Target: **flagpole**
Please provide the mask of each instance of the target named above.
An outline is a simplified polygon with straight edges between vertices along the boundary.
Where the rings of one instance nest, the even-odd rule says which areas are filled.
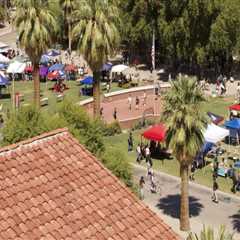
[[[155,31],[153,27],[152,43],[152,49],[151,53],[152,61],[152,78],[153,76],[153,72],[155,69]],[[155,91],[156,85],[156,79],[154,79],[153,83],[154,103],[154,116],[156,112],[156,105],[155,107],[156,103],[155,105],[156,99],[156,95],[155,97],[156,93]]]

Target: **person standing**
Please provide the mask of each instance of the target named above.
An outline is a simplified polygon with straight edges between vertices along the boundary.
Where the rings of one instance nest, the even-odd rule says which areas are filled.
[[[139,110],[139,107],[140,101],[138,97],[137,95],[135,105],[135,110]]]
[[[104,117],[103,116],[103,107],[101,107],[100,110],[100,118]]]
[[[117,120],[117,110],[115,106],[114,110],[113,115],[114,120]]]
[[[133,143],[132,132],[129,133],[128,142],[128,152],[132,151],[133,149]]]
[[[237,100],[239,104],[240,102],[240,82],[238,82],[237,89]]]
[[[139,182],[140,194],[140,199],[143,200],[144,198],[144,189],[145,181],[143,176],[142,175]]]
[[[213,180],[212,193],[212,201],[216,203],[218,203],[218,198],[217,191],[219,187],[218,188],[218,184],[216,180],[217,179]]]
[[[132,99],[131,95],[129,95],[128,100],[128,107],[131,112],[132,106]]]
[[[148,162],[150,157],[150,150],[148,145],[146,145],[145,150],[145,154],[146,162]]]
[[[231,166],[230,165],[231,174],[232,182],[232,186],[231,191],[234,193],[236,193],[237,179],[238,181],[237,176],[237,174],[235,169]]]
[[[106,90],[108,94],[110,91],[110,86],[109,81],[106,86]]]
[[[147,101],[147,98],[146,91],[144,91],[143,96],[143,106],[145,106]]]

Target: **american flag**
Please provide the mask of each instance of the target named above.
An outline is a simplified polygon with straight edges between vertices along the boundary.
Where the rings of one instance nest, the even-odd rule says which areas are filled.
[[[151,54],[152,60],[152,69],[155,70],[155,33],[153,30],[152,48]]]

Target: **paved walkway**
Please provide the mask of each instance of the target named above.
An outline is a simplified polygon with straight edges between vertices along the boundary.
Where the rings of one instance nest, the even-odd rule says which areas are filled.
[[[221,224],[224,224],[229,232],[235,232],[235,240],[240,240],[240,198],[224,193],[219,193],[219,202],[218,204],[211,202],[211,189],[194,183],[190,183],[189,195],[190,197],[190,214],[191,230],[194,232],[199,233],[205,223],[206,226],[211,226],[217,230]],[[152,194],[149,190],[149,181],[145,185],[145,197],[144,202],[155,212],[181,236],[185,239],[187,234],[179,230],[179,203],[180,183],[180,179],[160,172],[155,171],[156,179],[159,180],[161,188],[161,194]],[[146,168],[139,165],[133,164],[134,174],[134,179],[137,184],[141,176],[146,176]]]
[[[103,119],[108,123],[110,123],[114,121],[113,115],[114,109],[115,107],[117,110],[117,118],[119,121],[131,119],[142,118],[143,114],[145,111],[149,114],[156,113],[154,114],[159,116],[162,104],[160,97],[156,100],[155,101],[155,97],[154,93],[150,94],[147,94],[147,96],[146,105],[143,105],[143,92],[145,91],[139,92],[140,104],[138,109],[135,108],[135,97],[132,97],[132,110],[129,110],[128,100],[125,95],[124,97],[123,95],[123,99],[116,100],[112,102],[111,101],[107,102],[102,102],[101,105],[103,108]],[[91,113],[92,115],[92,109],[88,109],[90,115]]]

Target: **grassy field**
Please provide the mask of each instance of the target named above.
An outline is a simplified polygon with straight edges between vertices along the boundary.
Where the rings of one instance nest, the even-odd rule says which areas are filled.
[[[57,98],[57,94],[50,89],[52,88],[55,82],[48,81],[47,83],[42,82],[40,88],[41,86],[41,98],[48,98],[48,99],[49,104],[46,106],[41,108],[46,111],[53,112],[56,108],[57,103],[58,105]],[[31,81],[15,81],[15,93],[18,92],[21,94],[24,94],[24,101],[21,102],[21,105],[28,104],[32,104],[33,100],[33,82]],[[80,84],[75,81],[67,81],[66,84],[68,88],[68,90],[64,91],[64,95],[71,101],[75,103],[79,102],[81,100],[88,98],[88,96],[79,96],[80,88]],[[10,109],[12,108],[11,97],[10,98],[12,91],[12,85],[7,88],[2,90],[3,95],[5,93],[9,94],[5,97],[0,99],[0,104],[3,104],[3,110]],[[118,87],[116,83],[113,83],[111,91],[116,91],[122,89]]]
[[[127,143],[128,133],[123,133],[123,134],[111,137],[105,139],[106,146],[111,149],[119,149],[125,153],[129,161],[135,163],[136,161],[136,155],[135,151],[127,153]],[[226,118],[228,115],[228,106],[232,103],[233,99],[214,98],[203,104],[203,109],[205,112],[210,111],[215,112],[213,113],[224,115]],[[179,176],[179,165],[176,159],[173,158],[169,159],[163,159],[165,160],[153,159],[154,169],[170,174],[170,175]],[[195,174],[195,182],[210,187],[212,186],[212,171],[210,165],[209,165],[204,168],[197,170]],[[230,192],[232,182],[230,179],[226,179],[222,177],[218,177],[218,181],[221,191]],[[138,130],[133,132],[134,144],[134,149],[136,149],[137,144],[141,142],[141,133],[145,130]],[[146,163],[141,163],[144,165]],[[239,192],[238,195],[240,196]]]

